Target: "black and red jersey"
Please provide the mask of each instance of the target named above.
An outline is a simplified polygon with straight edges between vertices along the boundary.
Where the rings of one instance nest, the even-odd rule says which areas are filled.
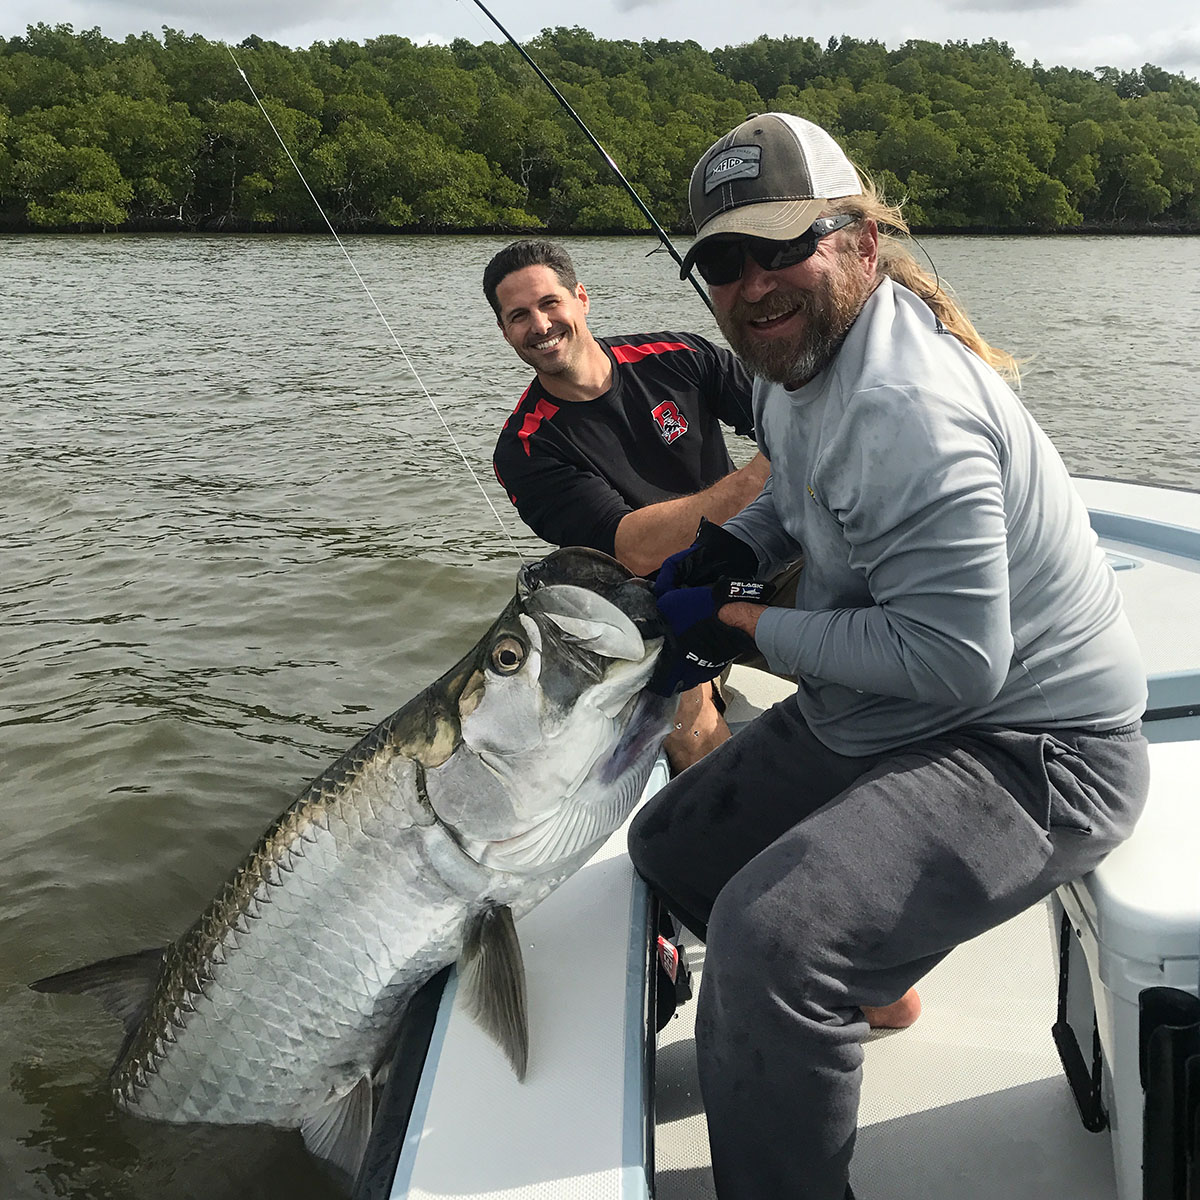
[[[733,353],[693,334],[666,332],[596,339],[613,364],[610,390],[589,401],[562,401],[548,393],[535,376],[500,433],[493,458],[496,475],[526,524],[542,538],[555,545],[585,545],[613,554],[617,525],[630,511],[706,488],[733,470],[719,422],[724,422],[743,435],[752,433],[751,378]]]

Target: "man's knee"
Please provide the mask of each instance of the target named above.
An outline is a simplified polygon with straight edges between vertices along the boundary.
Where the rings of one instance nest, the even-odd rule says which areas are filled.
[[[635,815],[630,825],[627,842],[630,857],[637,873],[653,887],[664,882],[664,868],[669,864],[671,856],[670,839],[667,835],[666,806],[661,792],[648,800]]]
[[[835,1002],[841,985],[834,985],[831,991],[822,986],[844,973],[844,947],[847,934],[834,912],[825,911],[819,897],[819,880],[807,879],[797,887],[797,878],[772,873],[769,864],[756,859],[729,881],[717,897],[709,918],[708,935],[709,955],[704,972],[722,977],[726,985],[787,998],[786,1002],[798,1011],[814,1003],[822,1007]]]

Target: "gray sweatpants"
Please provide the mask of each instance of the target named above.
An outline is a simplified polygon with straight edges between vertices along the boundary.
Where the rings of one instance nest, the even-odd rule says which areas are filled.
[[[708,943],[696,1022],[698,1063],[720,1200],[843,1200],[855,1137],[866,1024],[859,1006],[893,1003],[955,946],[1002,922],[1098,864],[1107,852],[1129,835],[1146,799],[1149,777],[1147,748],[1138,724],[1109,733],[965,728],[873,758],[847,758],[828,751],[810,732],[793,700],[786,699],[662,789],[639,813],[630,830],[630,852],[636,867],[679,918]]]

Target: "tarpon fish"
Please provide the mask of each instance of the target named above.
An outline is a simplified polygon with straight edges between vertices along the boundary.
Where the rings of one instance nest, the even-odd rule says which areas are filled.
[[[457,962],[460,993],[523,1078],[528,1048],[523,965],[513,923],[583,864],[629,814],[643,789],[669,722],[671,703],[643,690],[663,644],[653,598],[648,586],[606,555],[573,547],[520,568],[515,596],[479,643],[448,673],[379,725],[309,785],[272,826],[195,924],[175,943],[48,977],[30,985],[41,992],[90,993],[124,1021],[127,1034],[109,1078],[117,1104],[135,1115],[172,1122],[259,1123],[299,1128],[310,1151],[354,1176],[370,1133],[373,1081],[389,1056],[407,1000],[442,967]]]

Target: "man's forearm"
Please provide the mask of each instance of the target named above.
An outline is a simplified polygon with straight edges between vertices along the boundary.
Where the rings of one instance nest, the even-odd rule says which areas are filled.
[[[759,451],[751,461],[701,492],[651,505],[627,514],[618,525],[615,537],[615,557],[638,575],[648,575],[658,568],[666,557],[691,545],[702,517],[719,524],[736,514],[758,495],[770,472],[769,461]]]

